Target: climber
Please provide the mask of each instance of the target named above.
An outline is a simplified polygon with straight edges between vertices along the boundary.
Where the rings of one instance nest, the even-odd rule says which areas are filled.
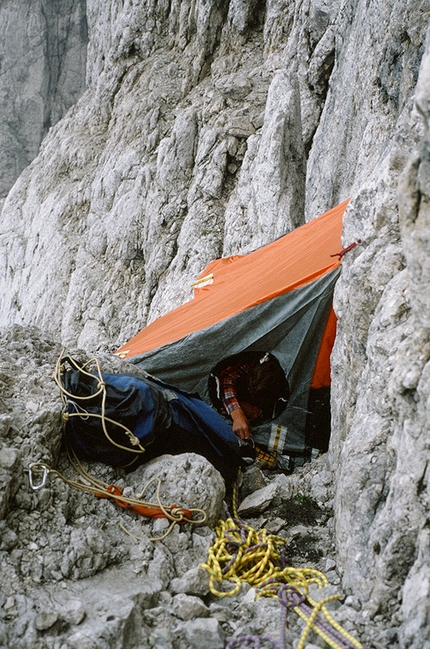
[[[233,362],[222,369],[217,377],[220,400],[222,404],[221,411],[232,419],[232,430],[242,441],[252,440],[251,423],[256,424],[272,419],[279,411],[279,404],[284,408],[289,398],[289,386],[284,373],[276,358],[270,353],[260,353],[251,357],[232,359]]]
[[[144,372],[103,374],[97,358],[80,365],[73,357],[60,355],[56,367],[56,382],[60,389],[64,406],[65,440],[77,458],[102,462],[114,466],[135,467],[142,462],[147,462],[166,453],[175,455],[190,452],[202,455],[221,473],[228,487],[236,480],[239,467],[244,467],[255,460],[254,450],[242,446],[229,425],[218,413],[195,394],[187,393]],[[95,369],[89,371],[91,364]]]

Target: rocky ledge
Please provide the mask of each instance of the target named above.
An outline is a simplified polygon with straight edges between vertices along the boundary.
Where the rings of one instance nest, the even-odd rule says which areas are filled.
[[[45,462],[71,480],[78,478],[62,446],[60,394],[52,374],[62,348],[37,329],[16,326],[2,331],[0,346],[0,444],[0,530],[0,574],[2,586],[0,597],[0,646],[10,649],[100,649],[104,648],[217,649],[242,634],[279,638],[283,610],[276,598],[256,598],[256,590],[245,582],[234,597],[218,598],[209,589],[209,573],[199,565],[207,561],[208,551],[214,541],[216,522],[227,517],[226,501],[231,503],[220,474],[202,457],[192,454],[162,457],[129,472],[94,463],[83,468],[100,481],[120,485],[128,497],[136,497],[153,477],[161,478],[161,501],[204,510],[208,520],[202,525],[176,525],[164,539],[155,541],[149,539],[163,536],[170,523],[164,519],[146,519],[79,490],[49,472],[45,486],[34,491],[30,488],[28,466],[34,462]],[[315,599],[338,593],[341,599],[327,605],[335,620],[362,642],[378,648],[386,645],[395,632],[378,629],[378,619],[370,622],[356,597],[343,595],[334,557],[332,476],[324,456],[288,476],[252,466],[243,474],[238,513],[246,524],[285,539],[285,550],[292,567],[311,567],[325,574],[330,585],[311,591]],[[287,644],[297,643],[305,624],[294,611],[288,613]],[[120,371],[125,362],[107,355],[100,359],[105,370]],[[308,639],[307,649],[322,641],[312,632]],[[155,498],[153,485],[144,497]],[[234,584],[223,582],[221,589],[230,590]],[[72,351],[81,359],[87,356],[80,350]],[[33,475],[35,486],[39,486],[40,475]]]

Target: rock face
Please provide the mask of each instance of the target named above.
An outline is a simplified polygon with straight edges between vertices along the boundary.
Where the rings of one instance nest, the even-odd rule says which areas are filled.
[[[336,304],[340,315],[340,332],[334,353],[336,424],[337,433],[331,452],[333,460],[342,466],[337,478],[339,487],[336,501],[338,550],[344,570],[344,585],[369,602],[369,614],[376,617],[400,607],[393,620],[400,623],[399,635],[401,646],[421,647],[430,641],[430,628],[424,612],[429,593],[428,568],[430,559],[427,533],[429,482],[428,468],[429,452],[426,431],[428,427],[430,350],[428,294],[429,228],[429,141],[430,55],[428,41],[415,94],[416,107],[423,119],[424,132],[415,151],[405,161],[403,144],[411,138],[416,122],[412,113],[399,121],[394,145],[381,164],[379,172],[371,177],[354,199],[346,231],[355,238],[361,232],[366,241],[366,250],[347,259],[338,289]],[[363,211],[372,197],[372,208],[363,220]]]
[[[37,325],[43,333],[34,335],[36,365],[47,363],[42,350],[46,337],[89,350],[113,350],[155,317],[191,297],[190,283],[213,257],[247,251],[268,242],[351,196],[344,222],[344,244],[362,240],[344,259],[334,303],[340,321],[333,357],[333,432],[329,453],[310,493],[324,493],[333,507],[337,567],[350,607],[341,616],[358,626],[369,643],[419,649],[430,645],[428,612],[430,555],[428,529],[430,452],[427,439],[430,381],[429,237],[430,225],[430,44],[428,3],[376,0],[308,1],[176,0],[153,3],[88,0],[87,90],[43,140],[39,155],[23,172],[4,203],[0,224],[0,325]],[[33,565],[28,531],[42,504],[18,488],[26,444],[12,439],[8,431],[27,420],[7,403],[5,469],[8,477],[0,511],[7,522],[5,551],[32,567],[16,569],[16,589],[34,572],[47,593],[56,577]],[[85,561],[87,549],[98,545],[73,518],[67,538],[74,533],[81,555],[52,558],[52,566],[65,561],[61,579],[87,578],[90,594],[109,581],[109,570],[123,561],[121,551],[106,531],[100,543],[104,546]],[[154,646],[176,647],[172,611],[187,611],[193,602],[171,604],[166,584],[191,568],[190,562],[178,567],[163,545],[163,570],[153,578],[160,590],[129,595],[153,611],[169,602],[161,625],[152,611],[145,619]],[[50,423],[40,424],[31,453],[57,460],[59,449]],[[195,603],[196,619],[182,620],[182,641],[188,646],[201,642],[203,608]],[[28,624],[29,643],[48,629],[61,627],[62,613],[58,611]],[[127,602],[111,626],[117,643],[139,614]],[[293,497],[290,488],[272,484],[254,501],[270,508],[265,499]],[[22,349],[29,330],[7,329],[6,340]],[[76,630],[71,647],[97,634],[95,619],[82,631]],[[229,619],[230,629],[213,628],[210,642],[220,646],[237,621]],[[31,609],[29,601],[5,600],[4,611]],[[78,627],[86,613],[68,600],[66,607]],[[11,503],[29,513],[21,529],[11,512]],[[202,591],[183,586],[173,595],[202,596]],[[59,414],[49,397],[44,404],[48,419]],[[211,616],[221,622],[226,612],[212,607]],[[9,612],[0,633],[8,637]],[[66,524],[68,505],[59,490]],[[14,546],[23,533],[25,550]]]
[[[85,78],[87,35],[85,0],[31,0],[15,1],[7,0],[0,5],[0,146],[3,155],[0,164],[0,198],[5,197],[22,170],[36,157],[41,141],[48,131],[76,101],[85,88]]]

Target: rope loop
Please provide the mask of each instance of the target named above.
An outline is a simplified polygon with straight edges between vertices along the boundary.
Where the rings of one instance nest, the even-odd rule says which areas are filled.
[[[64,348],[56,363],[54,375],[54,379],[59,389],[63,405],[62,420],[64,425],[73,417],[79,417],[86,420],[92,417],[100,419],[101,425],[105,436],[112,445],[125,450],[133,454],[141,454],[146,451],[141,445],[139,440],[129,428],[119,422],[114,421],[106,416],[106,401],[107,397],[106,386],[98,359],[94,358],[81,365],[72,358],[65,355]],[[30,465],[29,470],[29,480],[30,486],[35,492],[45,486],[48,474],[54,474],[66,484],[99,498],[112,500],[115,504],[142,516],[154,518],[165,518],[170,521],[169,529],[162,537],[149,540],[162,540],[170,533],[176,524],[203,524],[207,518],[207,514],[200,508],[185,509],[176,504],[166,505],[162,502],[160,493],[161,481],[159,477],[153,477],[145,486],[139,495],[135,498],[130,498],[123,496],[121,487],[113,484],[107,484],[91,475],[86,471],[74,451],[66,441],[66,446],[70,464],[81,479],[74,480],[68,478],[43,462],[37,462]],[[64,385],[63,376],[66,371],[66,362],[74,369],[86,376],[96,381],[96,391],[86,396],[77,396],[67,391]],[[121,445],[111,438],[107,429],[108,422],[122,429],[132,448]],[[85,401],[93,400],[100,396],[100,414],[88,412],[85,407]],[[156,481],[155,503],[144,500],[144,495],[148,488]],[[36,474],[41,474],[41,480],[37,485],[35,478]],[[95,363],[95,372],[90,372],[89,367]]]
[[[277,596],[281,604],[287,609],[296,607],[305,602],[307,596],[305,593],[301,592],[294,586],[290,584],[284,584],[277,590]]]
[[[117,505],[125,509],[129,509],[136,514],[149,518],[167,518],[171,523],[167,531],[162,537],[149,539],[153,541],[163,540],[173,529],[176,524],[183,524],[187,523],[197,525],[203,524],[207,518],[206,512],[198,508],[186,509],[174,504],[170,506],[162,503],[160,492],[161,484],[160,478],[154,477],[146,484],[140,495],[136,498],[129,498],[122,495],[122,489],[117,485],[104,483],[87,472],[73,450],[67,446],[69,460],[76,473],[85,481],[69,479],[64,475],[43,462],[37,462],[29,465],[29,478],[30,486],[35,492],[45,486],[48,474],[53,474],[67,484],[79,490],[93,495],[98,498],[111,500]],[[143,496],[149,486],[156,481],[156,502],[144,501]],[[42,474],[41,484],[36,485],[33,475]]]
[[[91,418],[99,419],[104,435],[111,444],[119,449],[124,450],[135,455],[144,453],[145,449],[141,444],[139,440],[129,428],[121,423],[110,419],[106,414],[106,401],[107,397],[106,388],[106,384],[103,378],[99,360],[96,358],[91,359],[82,365],[79,365],[73,358],[64,356],[65,350],[63,349],[57,361],[54,374],[54,379],[59,389],[63,405],[63,424],[65,425],[71,417],[79,417],[84,420]],[[84,396],[77,396],[67,391],[63,383],[63,376],[66,371],[66,360],[72,368],[83,374],[84,376],[97,380],[96,386],[97,390],[91,394]],[[126,446],[115,441],[110,435],[107,428],[108,423],[113,425],[122,430],[128,440],[130,445]],[[84,402],[95,399],[100,396],[100,413],[91,413],[84,409]],[[95,365],[95,372],[91,372],[87,370],[91,365]],[[69,406],[73,407],[73,412],[69,412]]]

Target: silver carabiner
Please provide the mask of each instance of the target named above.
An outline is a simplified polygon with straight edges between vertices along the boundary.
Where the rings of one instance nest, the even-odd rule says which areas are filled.
[[[41,463],[37,462],[31,464],[28,469],[29,473],[29,481],[31,489],[37,491],[41,489],[45,486],[49,472],[49,468],[45,465]],[[34,484],[33,474],[37,474],[41,473],[43,474],[41,480],[40,484]],[[41,467],[38,471],[36,467]]]
[[[248,437],[250,438],[242,439],[238,437],[239,446],[247,446],[253,448],[255,448],[255,442],[252,436]]]

